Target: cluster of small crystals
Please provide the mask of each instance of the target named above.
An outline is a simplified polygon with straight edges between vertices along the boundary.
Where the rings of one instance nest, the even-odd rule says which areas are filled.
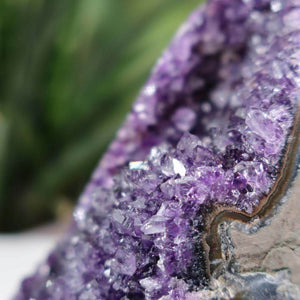
[[[21,291],[15,299],[90,299],[200,299],[197,291],[204,288],[208,280],[206,276],[207,264],[202,242],[205,226],[205,218],[216,206],[225,206],[251,214],[258,205],[262,197],[268,193],[276,179],[285,145],[295,120],[300,84],[298,69],[300,62],[300,0],[277,1],[242,0],[211,0],[202,8],[196,10],[182,27],[155,67],[150,78],[115,140],[95,172],[74,213],[74,223],[69,233],[34,276],[24,280]]]

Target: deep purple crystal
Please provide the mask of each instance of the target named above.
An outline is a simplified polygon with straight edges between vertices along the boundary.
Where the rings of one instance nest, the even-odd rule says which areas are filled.
[[[208,284],[206,252],[201,242],[206,229],[205,216],[217,207],[228,207],[245,214],[252,214],[259,207],[261,199],[268,194],[277,180],[286,143],[291,133],[297,115],[300,81],[299,67],[300,61],[300,0],[274,1],[242,0],[211,0],[204,6],[196,10],[183,25],[168,48],[159,60],[115,140],[96,169],[74,212],[74,222],[70,231],[32,277],[25,279],[16,299],[161,299],[199,299],[196,293]]]

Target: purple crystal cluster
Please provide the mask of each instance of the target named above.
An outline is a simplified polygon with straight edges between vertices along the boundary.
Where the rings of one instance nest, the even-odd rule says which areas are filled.
[[[204,6],[196,10],[182,26],[168,48],[159,60],[115,140],[95,171],[74,212],[74,222],[69,232],[32,277],[25,279],[16,299],[90,299],[200,299],[196,292],[206,287],[209,282],[207,254],[202,243],[206,228],[206,217],[217,208],[224,207],[250,215],[257,209],[261,200],[272,188],[278,176],[285,147],[296,119],[300,89],[300,0],[259,0],[211,0]]]

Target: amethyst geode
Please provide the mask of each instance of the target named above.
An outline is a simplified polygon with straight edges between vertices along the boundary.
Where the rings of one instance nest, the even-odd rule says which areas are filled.
[[[298,102],[300,91],[300,1],[236,0],[211,0],[204,6],[196,10],[183,25],[168,48],[159,60],[115,140],[95,171],[74,212],[74,223],[65,237],[32,277],[24,280],[17,299],[207,299],[212,277],[211,257],[218,257],[218,241],[209,243],[208,235],[217,215],[227,212],[244,221],[260,213],[284,183],[289,161],[293,158],[297,144]]]

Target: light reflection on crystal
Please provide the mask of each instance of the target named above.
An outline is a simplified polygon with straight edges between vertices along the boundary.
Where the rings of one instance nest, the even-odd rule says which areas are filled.
[[[131,161],[129,164],[129,169],[132,170],[146,170],[148,169],[147,162],[141,161]]]
[[[47,288],[52,286],[52,281],[51,280],[47,280],[46,285]]]
[[[271,10],[274,12],[279,12],[282,8],[282,4],[280,0],[275,0],[271,1]]]
[[[174,158],[173,161],[173,165],[174,171],[175,173],[181,175],[179,176],[184,177],[186,173],[186,170],[183,164],[178,160]]]
[[[156,86],[153,84],[151,84],[147,86],[144,88],[144,94],[147,96],[152,96],[156,91]]]

